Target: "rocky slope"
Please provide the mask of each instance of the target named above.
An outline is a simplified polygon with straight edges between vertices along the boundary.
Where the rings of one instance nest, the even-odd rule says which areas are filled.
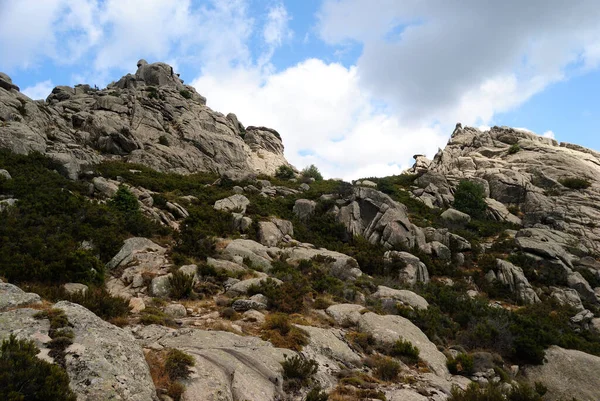
[[[85,205],[71,213],[82,229],[62,233],[73,237],[74,255],[86,254],[104,274],[101,281],[30,283],[29,272],[0,265],[0,273],[47,298],[0,282],[0,341],[12,335],[35,342],[43,359],[59,363],[51,354],[55,341],[51,320],[37,317],[37,311],[61,310],[73,334],[64,352],[64,366],[79,400],[225,400],[229,401],[324,400],[460,400],[461,390],[502,392],[511,400],[598,400],[600,384],[594,370],[600,363],[600,269],[597,228],[600,157],[595,152],[503,126],[484,132],[458,125],[445,149],[431,161],[417,155],[415,166],[402,176],[361,180],[352,184],[335,181],[259,179],[231,174],[232,180],[165,175],[107,160],[136,161],[159,170],[184,173],[227,170],[271,172],[284,162],[281,143],[273,131],[261,128],[242,128],[233,116],[224,117],[205,108],[203,99],[171,73],[167,65],[141,63],[135,76],[129,75],[103,90],[57,88],[44,104],[23,97],[6,76],[2,76],[0,145],[22,154],[36,149],[64,163],[76,184],[50,172],[22,169],[24,161],[0,154],[0,258],[15,255],[32,269],[49,254],[73,270],[79,267],[63,242],[56,251],[25,255],[9,221],[39,232],[39,226],[60,221],[55,198],[44,198],[41,206],[28,192],[36,182],[64,197],[66,188]],[[195,361],[181,394],[174,393],[160,366],[167,351],[182,350]],[[458,203],[465,180],[480,185],[483,210],[466,210]],[[532,393],[525,398],[510,398],[520,383],[543,383],[549,391],[543,397]],[[296,355],[315,368],[309,372],[289,368]],[[97,238],[107,241],[118,239],[108,258]],[[124,225],[114,228],[97,216],[108,213]],[[110,235],[94,237],[88,219]],[[75,300],[104,315],[122,328],[102,320]],[[104,135],[90,129],[96,125],[115,129]],[[50,139],[44,130],[50,126],[57,131]],[[90,259],[76,259],[86,271]],[[115,310],[119,302],[127,306],[122,314]],[[146,217],[162,227],[148,225]],[[55,246],[48,237],[46,249]]]
[[[41,152],[62,163],[73,179],[90,166],[108,159],[118,159],[149,166],[157,170],[185,174],[197,172],[238,173],[255,173],[273,175],[279,165],[287,165],[280,136],[275,130],[262,127],[244,127],[234,114],[222,115],[206,107],[206,99],[197,93],[193,87],[185,84],[168,64],[160,63],[149,64],[140,59],[135,75],[128,74],[102,90],[85,85],[56,87],[45,101],[33,101],[21,93],[6,74],[0,74],[0,147],[10,149],[15,153]]]

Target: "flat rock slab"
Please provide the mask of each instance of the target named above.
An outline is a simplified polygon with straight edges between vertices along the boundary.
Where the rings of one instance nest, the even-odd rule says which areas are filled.
[[[283,381],[281,362],[285,359],[285,355],[292,355],[293,351],[275,348],[269,343],[258,338],[241,336],[227,332],[192,329],[171,330],[155,326],[147,326],[136,331],[135,334],[141,343],[147,346],[156,342],[166,348],[174,348],[182,350],[195,358],[195,372],[186,383],[186,391],[182,400],[231,401],[274,401],[283,396],[282,385]]]

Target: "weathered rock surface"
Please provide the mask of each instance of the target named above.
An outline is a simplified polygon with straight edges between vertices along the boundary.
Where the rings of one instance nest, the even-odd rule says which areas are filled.
[[[418,327],[408,320],[400,316],[386,315],[381,316],[371,312],[360,315],[358,319],[358,326],[360,331],[371,334],[377,342],[385,346],[390,347],[394,345],[397,340],[401,338],[410,342],[420,350],[419,357],[430,366],[433,372],[442,377],[448,377],[449,373],[446,364],[446,358]]]
[[[195,361],[194,372],[186,383],[187,387],[183,396],[183,400],[230,401],[274,401],[283,396],[282,385],[283,381],[281,363],[286,355],[291,355],[291,351],[275,348],[269,343],[254,337],[241,336],[227,332],[186,329],[175,330],[153,325],[136,330],[135,335],[144,346],[157,343],[166,348],[177,348],[194,357]]]
[[[425,244],[425,239],[421,229],[410,222],[404,205],[394,201],[387,195],[372,188],[364,187],[353,187],[353,194],[348,200],[348,204],[340,207],[337,217],[338,221],[344,225],[350,235],[362,235],[373,244],[380,243],[388,248],[401,247],[413,248]]]
[[[598,400],[600,385],[600,377],[597,373],[600,368],[600,357],[587,354],[580,351],[564,349],[553,345],[546,351],[544,364],[539,366],[532,366],[524,368],[524,377],[532,384],[537,381],[542,382],[548,388],[548,392],[544,398],[550,401],[569,399],[575,399],[583,401],[594,401]]]
[[[398,290],[383,286],[378,286],[378,290],[371,296],[382,301],[387,300],[392,300],[403,305],[417,309],[427,309],[429,305],[425,299],[419,295],[411,291],[405,290]]]
[[[498,259],[496,261],[497,270],[496,273],[496,277],[501,284],[509,286],[510,290],[515,293],[517,300],[525,304],[532,304],[541,302],[539,298],[527,279],[524,274],[522,268],[515,266],[509,262]]]
[[[53,306],[65,312],[74,334],[73,342],[66,350],[66,370],[70,379],[70,386],[77,395],[77,400],[88,401],[121,400],[143,401],[157,400],[153,382],[141,348],[130,333],[104,321],[82,306],[63,301]],[[48,333],[50,326],[48,320],[33,318],[38,310],[25,308],[0,313],[0,341],[13,334],[20,338],[33,340],[47,359],[48,349],[46,345],[50,340]]]
[[[384,255],[384,260],[387,264],[391,264],[398,260],[405,264],[405,267],[399,271],[399,277],[400,281],[413,286],[419,282],[426,283],[430,281],[429,273],[425,264],[417,257],[407,252],[391,251],[387,251]]]
[[[259,173],[274,175],[279,166],[288,164],[283,155],[283,145],[279,134],[274,130],[262,127],[247,127],[242,138],[242,126],[232,113],[227,117],[207,107],[205,98],[198,94],[192,86],[185,85],[168,64],[139,62],[136,74],[128,74],[104,89],[96,90],[87,85],[73,87],[61,86],[55,88],[45,102],[34,101],[23,95],[4,73],[0,81],[0,120],[3,124],[0,130],[0,147],[8,148],[17,153],[42,152],[55,159],[65,166],[71,177],[75,178],[88,165],[115,158],[128,162],[144,164],[155,169],[186,174],[202,171],[222,173],[230,171]]]
[[[32,293],[26,293],[17,286],[7,283],[0,282],[0,312],[12,308],[41,304],[41,299],[39,295]]]

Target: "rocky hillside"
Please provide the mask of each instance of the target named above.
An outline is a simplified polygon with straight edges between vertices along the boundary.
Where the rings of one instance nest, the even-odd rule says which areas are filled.
[[[43,384],[52,377],[65,400],[218,400],[239,401],[292,400],[487,401],[594,400],[600,399],[600,269],[596,217],[600,160],[595,152],[505,127],[482,131],[458,126],[445,149],[431,161],[419,155],[413,168],[399,176],[363,179],[353,183],[316,179],[292,172],[293,178],[271,177],[276,165],[286,164],[273,130],[247,128],[243,139],[240,125],[207,109],[198,95],[172,75],[164,64],[141,65],[135,76],[127,76],[105,90],[58,99],[67,89],[56,89],[46,103],[30,102],[14,88],[0,89],[3,99],[24,99],[25,112],[4,113],[0,155],[0,303],[0,368],[13,374],[0,376],[0,395],[37,390],[57,394]],[[83,111],[115,130],[112,135],[95,135],[71,125]],[[125,151],[119,135],[139,141],[141,147]],[[39,131],[52,121],[60,134],[50,139]],[[242,172],[251,166],[263,174],[215,174],[231,168]],[[25,361],[23,370],[5,369],[16,357]],[[219,157],[198,149],[219,143]],[[102,103],[122,106],[123,113],[97,108]],[[16,389],[12,383],[25,376],[33,385]],[[191,124],[182,135],[174,133],[175,122]],[[256,167],[252,154],[263,154],[266,165]],[[114,124],[128,124],[130,137]],[[144,128],[133,124],[140,112]],[[185,164],[187,151],[196,164]],[[3,88],[12,84],[4,77]],[[196,134],[198,141],[184,139]]]
[[[198,172],[235,173],[258,173],[273,175],[279,166],[287,165],[280,136],[275,130],[262,127],[244,127],[234,114],[222,115],[206,107],[206,99],[197,93],[193,87],[184,84],[171,66],[163,63],[150,64],[140,59],[135,75],[128,74],[102,90],[85,85],[56,87],[45,101],[33,101],[21,93],[8,76],[0,73],[0,146],[21,154],[38,151],[60,162],[74,179],[88,167],[106,160],[119,160],[146,165],[160,171],[186,174]]]

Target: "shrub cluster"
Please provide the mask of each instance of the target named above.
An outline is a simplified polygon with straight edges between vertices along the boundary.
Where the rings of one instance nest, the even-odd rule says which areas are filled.
[[[295,355],[291,357],[286,356],[284,360],[281,364],[283,369],[284,387],[284,391],[293,393],[299,390],[300,388],[308,386],[311,382],[313,377],[317,372],[318,368],[317,362],[313,360],[307,359],[300,355]]]
[[[541,385],[536,385],[534,389],[525,384],[516,385],[508,392],[502,390],[500,386],[495,384],[490,384],[486,386],[481,386],[472,382],[466,390],[461,390],[457,387],[453,388],[451,396],[447,401],[541,401],[546,391]]]
[[[287,165],[282,165],[277,168],[276,172],[275,177],[280,179],[283,180],[288,180],[294,178],[295,174],[293,168]]]
[[[293,326],[289,318],[286,314],[278,313],[267,315],[265,322],[262,327],[262,338],[271,342],[274,346],[282,348],[288,348],[296,351],[300,351],[304,345],[308,344],[308,335],[305,331]]]
[[[13,180],[0,180],[0,194],[19,199],[17,205],[2,212],[0,220],[0,274],[12,282],[30,282],[34,281],[51,283],[80,282],[91,284],[102,284],[104,276],[104,263],[114,256],[127,236],[135,235],[150,236],[164,231],[139,214],[124,212],[121,208],[124,204],[122,195],[127,193],[121,191],[119,198],[110,206],[88,201],[85,196],[89,190],[84,183],[72,181],[61,175],[62,167],[51,160],[39,154],[17,155],[0,149],[0,164],[11,173]],[[82,249],[82,241],[93,243],[93,252]]]
[[[571,178],[565,178],[558,181],[564,186],[564,187],[575,190],[580,190],[589,188],[591,186],[591,182],[589,180],[581,178],[569,177]]]
[[[39,350],[32,341],[18,339],[12,335],[0,344],[0,399],[11,401],[25,400],[30,401],[44,401],[48,400],[63,401],[74,401],[78,398],[69,387],[69,378],[67,374],[60,366],[52,364],[37,357]]]
[[[454,208],[460,211],[468,214],[475,218],[481,219],[485,217],[485,213],[487,209],[487,205],[485,202],[485,193],[483,188],[480,184],[466,180],[462,180],[459,184],[454,194]]]
[[[316,181],[322,181],[323,177],[318,168],[313,164],[311,164],[311,165],[304,168],[301,172],[302,177],[305,178],[312,178]]]
[[[177,380],[187,379],[191,373],[190,368],[194,366],[195,362],[193,357],[177,349],[172,349],[168,352],[165,363],[165,368],[168,375],[170,379],[174,381]]]

